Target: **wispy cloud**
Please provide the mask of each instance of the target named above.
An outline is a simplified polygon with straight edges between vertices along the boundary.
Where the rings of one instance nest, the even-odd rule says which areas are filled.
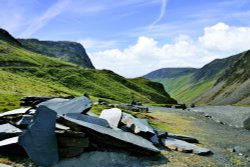
[[[155,20],[153,22],[150,26],[149,29],[151,30],[153,27],[155,25],[163,18],[166,12],[166,9],[168,0],[162,0],[161,10],[160,13],[159,17]]]
[[[43,27],[48,24],[49,20],[50,21],[57,16],[63,12],[69,3],[71,1],[67,0],[58,0],[56,3],[51,6],[39,17],[34,20],[19,36],[19,37],[23,37],[27,38],[29,37],[37,31]]]
[[[102,40],[90,38],[87,38],[83,39],[77,41],[82,44],[88,51],[103,49],[109,49],[117,47],[118,41],[114,40]]]

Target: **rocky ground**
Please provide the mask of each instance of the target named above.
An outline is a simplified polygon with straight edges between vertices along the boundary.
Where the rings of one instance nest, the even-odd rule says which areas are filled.
[[[242,128],[237,128],[216,122],[212,119],[204,116],[204,113],[200,112],[187,111],[172,109],[168,109],[160,107],[150,107],[150,110],[154,113],[150,114],[162,119],[166,118],[163,124],[167,125],[170,131],[181,133],[195,137],[199,140],[203,147],[209,148],[213,151],[213,155],[205,157],[187,154],[176,152],[171,153],[167,152],[163,154],[171,161],[167,164],[170,166],[233,166],[250,166],[250,131]],[[161,111],[159,112],[154,112],[156,111]]]

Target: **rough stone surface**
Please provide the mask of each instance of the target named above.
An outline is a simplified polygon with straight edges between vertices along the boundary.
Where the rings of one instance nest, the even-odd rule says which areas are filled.
[[[156,128],[154,128],[154,131],[158,137],[159,138],[167,138],[168,136],[168,132],[166,131],[161,130]]]
[[[141,136],[149,138],[153,136],[155,134],[153,128],[149,126],[145,120],[142,120],[142,121],[134,117],[131,114],[123,113],[122,114],[121,122],[124,124],[133,131],[133,133],[137,134]]]
[[[55,132],[56,114],[57,116],[56,112],[50,109],[45,106],[39,106],[34,117],[34,121],[29,126],[27,130],[19,137],[19,141],[18,141],[21,146],[23,146],[29,156],[36,165],[45,166],[50,166],[58,162],[59,159],[58,152],[56,137]]]
[[[40,106],[42,105],[48,107],[58,113],[56,114],[62,115],[68,113],[85,113],[92,107],[92,103],[88,97],[82,96],[83,97],[78,97],[73,99],[69,99],[55,98],[41,103],[36,106]]]
[[[67,148],[59,148],[59,154],[61,158],[69,158],[74,157],[80,155],[84,152],[84,148],[78,147],[71,147]],[[72,163],[71,166],[73,165]]]
[[[177,139],[185,141],[191,143],[199,143],[199,141],[195,138],[189,136],[183,135],[178,134],[168,133],[168,137]]]
[[[168,147],[170,149],[183,152],[190,153],[194,153],[200,155],[207,155],[211,153],[212,152],[208,149],[204,148],[202,148],[193,144],[191,144],[187,142],[180,140],[172,138],[168,138],[164,139],[161,139],[161,143],[162,142],[164,146]]]
[[[116,108],[111,108],[113,109],[105,109],[101,112],[100,117],[101,118],[107,120],[110,126],[114,128],[117,128],[120,121],[122,115],[122,111],[120,109]]]
[[[109,128],[110,128],[109,123],[108,124],[107,120],[100,118],[91,116],[85,115],[78,113],[67,113],[69,114],[64,114],[68,117],[74,119],[79,120],[90,123],[102,126]]]
[[[12,125],[8,123],[0,125],[0,140],[2,140],[13,137],[18,136],[22,133],[22,130],[19,129]]]
[[[18,136],[10,138],[0,141],[0,147],[13,144],[17,144],[18,142]]]
[[[87,134],[91,141],[95,141],[95,142],[120,148],[143,154],[152,154],[159,153],[159,151],[156,147],[152,145],[152,143],[145,139],[139,136],[137,136],[131,133],[127,132],[120,131],[108,128],[90,123],[73,119],[67,117],[63,117],[62,120],[65,124],[75,130],[80,130]]]

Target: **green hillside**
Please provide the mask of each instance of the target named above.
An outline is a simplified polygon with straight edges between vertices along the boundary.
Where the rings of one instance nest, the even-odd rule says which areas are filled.
[[[190,72],[192,68],[189,70],[185,68],[181,68],[178,70],[171,68],[166,68],[162,70],[157,70],[143,77],[154,77],[150,80],[158,82],[163,84],[166,91],[174,98],[178,100],[178,102],[183,103],[192,104],[190,103],[201,104],[226,105],[229,104],[250,105],[250,50],[242,53],[222,59],[217,59],[206,65],[200,69]],[[153,78],[156,76],[164,76],[166,77]],[[186,74],[185,71],[190,71]],[[176,76],[176,71],[180,72],[178,72]]]
[[[145,103],[176,103],[176,101],[169,96],[165,91],[162,84],[157,83],[141,78],[131,79],[127,79],[114,73],[114,72],[106,70],[98,70],[80,67],[74,64],[33,52],[22,47],[13,44],[0,39],[0,111],[8,110],[19,107],[19,99],[24,96],[68,96],[70,95],[79,96],[86,92],[94,97],[110,99],[121,102],[126,102],[128,103],[135,99],[139,100]]]

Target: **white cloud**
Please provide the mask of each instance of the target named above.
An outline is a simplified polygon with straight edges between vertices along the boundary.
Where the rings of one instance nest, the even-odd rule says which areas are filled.
[[[173,39],[174,43],[167,43],[160,46],[155,39],[144,36],[139,37],[135,45],[129,47],[122,50],[116,49],[112,49],[91,53],[90,54],[92,61],[97,68],[103,69],[110,69],[126,77],[132,77],[141,76],[155,69],[166,67],[200,67],[216,58],[223,58],[246,50],[250,49],[250,27],[233,27],[223,23],[219,23],[213,26],[204,28],[204,34],[196,39],[193,39],[188,36],[182,35]]]
[[[161,10],[160,13],[159,17],[155,20],[153,22],[150,26],[150,29],[152,29],[152,27],[160,21],[164,16],[166,12],[166,8],[167,4],[168,1],[166,0],[162,0]]]
[[[31,36],[34,33],[43,27],[51,20],[63,12],[66,8],[70,1],[68,0],[58,0],[56,3],[51,6],[39,17],[34,19],[34,22],[29,25],[21,34],[20,37],[27,38]]]

